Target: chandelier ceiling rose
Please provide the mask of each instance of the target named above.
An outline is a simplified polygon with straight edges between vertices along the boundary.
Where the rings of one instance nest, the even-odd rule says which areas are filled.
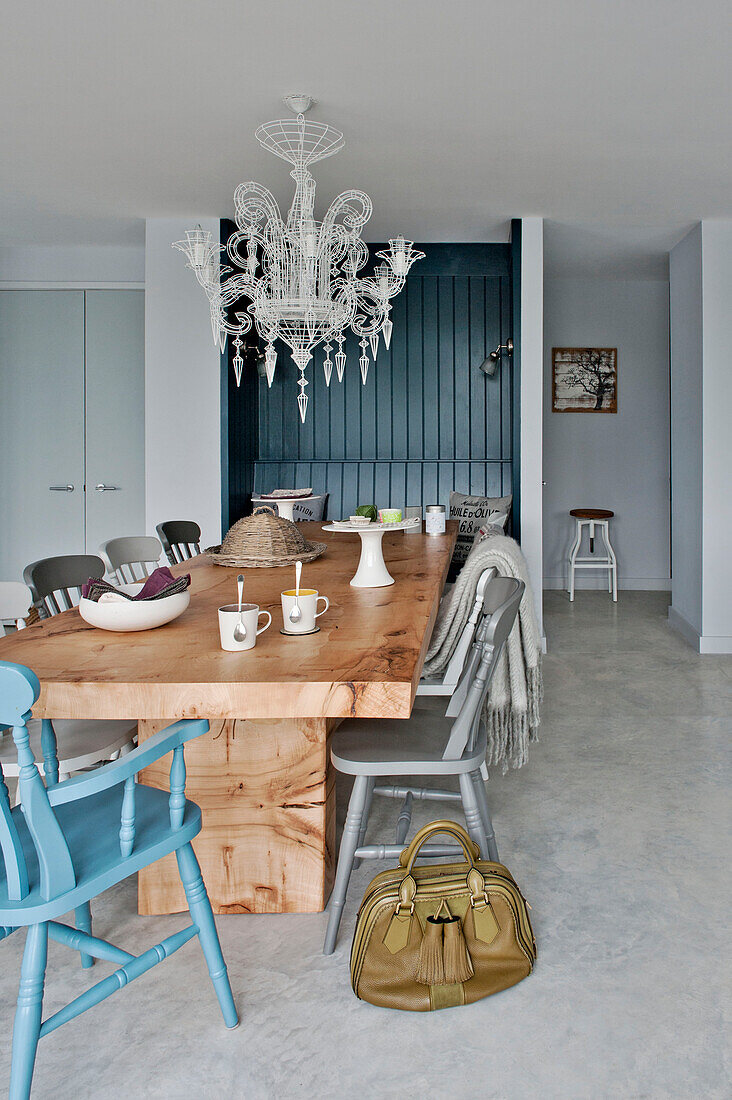
[[[265,370],[268,386],[272,385],[277,359],[276,340],[286,343],[299,372],[297,398],[301,422],[305,421],[308,403],[306,371],[316,345],[325,345],[324,376],[329,387],[333,363],[340,383],[347,363],[343,345],[348,327],[357,335],[361,350],[359,361],[362,384],[366,384],[369,366],[368,347],[375,362],[381,334],[388,350],[392,333],[391,300],[402,290],[411,265],[425,255],[402,237],[395,237],[377,256],[382,261],[371,275],[361,275],[370,255],[360,233],[373,212],[370,197],[358,189],[344,191],[333,200],[321,221],[315,218],[315,182],[308,167],[340,151],[345,144],[342,132],[327,124],[304,119],[304,112],[313,104],[310,96],[286,96],[285,101],[298,116],[264,123],[254,133],[261,146],[292,165],[296,191],[286,219],[269,189],[253,181],[241,184],[234,193],[236,231],[223,246],[199,226],[172,246],[183,252],[209,300],[214,341],[223,350],[227,336],[231,336],[235,351],[233,365],[237,386],[242,376],[241,338],[254,325],[265,347]],[[331,361],[333,341],[339,348]]]
[[[296,114],[304,114],[317,102],[307,95],[300,94],[298,95],[288,95],[284,97],[285,104]]]

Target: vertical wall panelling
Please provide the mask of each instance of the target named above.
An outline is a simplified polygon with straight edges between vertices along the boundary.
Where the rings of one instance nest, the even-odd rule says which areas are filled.
[[[246,513],[250,491],[307,485],[330,494],[329,516],[348,515],[358,503],[405,505],[448,501],[450,489],[495,495],[510,491],[514,454],[512,420],[513,389],[511,360],[504,359],[495,378],[488,378],[478,369],[486,354],[512,334],[510,246],[497,244],[423,246],[428,256],[411,270],[404,292],[393,301],[393,335],[389,351],[380,340],[376,362],[371,361],[366,386],[361,386],[358,342],[352,333],[346,339],[347,366],[342,384],[333,371],[330,389],[324,384],[322,348],[317,348],[307,373],[309,403],[306,424],[300,425],[295,397],[297,372],[286,347],[278,347],[278,365],[271,389],[249,369],[239,391],[229,382],[228,456],[230,521]],[[222,241],[232,226],[222,222]],[[224,365],[231,376],[228,348]]]
[[[226,532],[231,522],[247,511],[254,483],[254,461],[258,449],[260,385],[266,386],[266,381],[259,378],[252,358],[245,358],[245,366],[240,387],[236,386],[231,360],[230,346],[228,342],[220,358],[221,410],[221,463],[222,533]],[[221,243],[225,245],[229,235],[228,222],[221,222]]]

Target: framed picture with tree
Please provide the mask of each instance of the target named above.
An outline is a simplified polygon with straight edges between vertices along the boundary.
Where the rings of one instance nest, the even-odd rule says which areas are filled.
[[[578,412],[617,413],[618,388],[617,369],[617,348],[552,348],[552,411],[557,412]]]

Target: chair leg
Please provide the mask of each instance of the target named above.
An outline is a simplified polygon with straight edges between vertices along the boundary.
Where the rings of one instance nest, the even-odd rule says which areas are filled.
[[[609,539],[609,524],[606,523],[604,532],[607,552],[611,564],[610,573],[612,583],[610,589],[614,603],[617,602],[617,563],[615,553]]]
[[[570,601],[574,601],[575,589],[575,563],[578,551],[581,545],[582,531],[582,526],[578,523],[576,525],[576,534],[575,541],[570,551],[569,564],[569,583],[568,585]]]
[[[375,777],[370,777],[368,781],[368,785],[363,812],[362,821],[358,841],[358,848],[364,844],[373,798],[375,784],[376,780]],[[359,858],[354,858],[353,867],[357,868],[361,862]]]
[[[75,924],[77,929],[91,935],[92,929],[92,920],[90,903],[88,902],[83,905],[75,908]],[[92,967],[94,963],[94,958],[84,952],[80,952],[81,963],[82,967],[86,969]]]
[[[211,906],[196,856],[190,842],[176,851],[179,872],[192,918],[198,929],[198,935],[211,978],[227,1028],[235,1028],[239,1022],[226,967],[221,948]]]
[[[330,902],[328,924],[322,953],[329,956],[334,950],[341,918],[353,865],[355,851],[358,846],[364,809],[366,804],[369,784],[369,776],[356,776],[350,799],[340,847],[335,880]]]
[[[463,810],[468,831],[472,839],[482,850],[485,845],[486,839],[483,822],[475,786],[473,782],[472,775],[463,773],[459,777],[460,788]]]
[[[485,857],[494,862],[499,862],[498,850],[487,797],[485,785],[481,772],[474,772],[472,776],[485,833]]]
[[[47,959],[48,933],[47,922],[29,926],[24,951],[13,1032],[9,1100],[29,1100],[37,1046],[40,1033],[44,984]]]

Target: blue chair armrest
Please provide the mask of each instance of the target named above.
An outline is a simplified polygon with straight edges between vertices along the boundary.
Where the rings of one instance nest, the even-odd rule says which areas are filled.
[[[154,735],[128,754],[91,772],[72,778],[48,789],[47,794],[50,805],[62,805],[116,786],[185,743],[202,735],[210,728],[206,719],[185,719],[174,723]]]

